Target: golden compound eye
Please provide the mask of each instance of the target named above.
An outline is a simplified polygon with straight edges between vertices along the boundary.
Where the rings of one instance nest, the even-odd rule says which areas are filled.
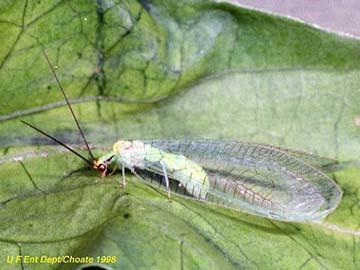
[[[102,172],[106,170],[106,166],[104,164],[100,164],[98,167],[98,170]]]

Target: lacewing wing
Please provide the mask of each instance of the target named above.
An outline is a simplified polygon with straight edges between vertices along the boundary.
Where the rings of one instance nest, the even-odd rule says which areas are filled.
[[[319,160],[319,164],[324,163],[317,156],[303,152],[264,144],[248,143],[241,142],[197,139],[187,139],[185,140],[150,140],[144,142],[165,152],[181,155],[199,164],[205,171],[209,179],[209,185],[197,186],[203,195],[201,200],[253,214],[277,220],[300,222],[318,220],[323,218],[336,208],[340,201],[342,194],[341,190],[335,182],[318,168],[309,163]],[[154,185],[163,186],[161,178],[155,176],[161,175],[160,168],[156,169],[156,165],[152,163],[148,170],[144,170],[144,178]],[[201,198],[193,195],[187,188],[172,179],[171,191],[199,199]],[[154,174],[145,173],[151,170]]]

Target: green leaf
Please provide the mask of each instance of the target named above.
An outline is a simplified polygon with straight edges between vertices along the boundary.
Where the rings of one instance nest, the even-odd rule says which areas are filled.
[[[359,265],[360,234],[359,175],[360,123],[359,67],[360,41],[325,32],[295,21],[224,3],[197,0],[187,1],[26,1],[1,1],[0,6],[0,85],[0,144],[3,149],[0,162],[0,257],[23,255],[36,256],[117,256],[116,262],[105,265],[117,269],[357,269]],[[73,106],[90,143],[98,145],[97,155],[108,151],[113,143],[120,138],[165,138],[203,137],[219,139],[225,138],[274,144],[316,153],[322,156],[339,159],[331,174],[343,189],[344,195],[339,207],[323,223],[299,224],[277,222],[174,196],[170,203],[164,194],[129,175],[126,190],[119,190],[119,174],[101,180],[95,171],[87,170],[81,160],[58,147],[38,146],[49,142],[40,135],[18,122],[20,118],[38,126],[67,143],[80,144],[81,139],[39,47],[47,52],[70,99],[77,104]],[[27,263],[23,260],[23,269],[76,269],[76,264]],[[6,269],[21,269],[20,263],[6,264]]]
[[[10,151],[6,156],[7,162],[2,161],[0,176],[2,180],[1,190],[2,206],[1,211],[0,238],[4,247],[2,256],[24,254],[31,256],[59,256],[64,255],[81,256],[117,255],[118,260],[112,266],[116,269],[138,269],[142,267],[158,269],[175,268],[181,266],[185,269],[232,269],[236,268],[253,269],[285,269],[291,266],[306,264],[310,268],[316,269],[321,266],[331,269],[337,269],[347,266],[352,267],[359,256],[354,250],[358,242],[358,232],[356,223],[359,219],[359,207],[355,205],[358,194],[345,192],[343,201],[336,212],[324,223],[314,224],[296,224],[276,222],[174,196],[170,203],[165,195],[135,178],[128,177],[128,184],[125,191],[119,189],[120,175],[100,179],[94,171],[85,169],[83,164],[76,157],[52,147],[42,147],[29,151]],[[341,180],[345,179],[350,182],[339,182],[343,188],[351,182],[359,191],[359,184],[354,181],[360,170],[348,172],[345,170],[337,175]],[[29,268],[49,269],[47,264],[34,265],[28,264]],[[71,270],[73,265],[63,265]],[[28,157],[18,161],[21,156]]]

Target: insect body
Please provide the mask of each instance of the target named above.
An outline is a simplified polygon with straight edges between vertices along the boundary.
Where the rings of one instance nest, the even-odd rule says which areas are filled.
[[[114,144],[112,152],[104,155],[94,162],[95,167],[101,168],[103,177],[106,173],[108,165],[114,164],[122,168],[123,176],[123,185],[125,186],[124,166],[128,168],[135,174],[135,168],[137,168],[154,172],[164,176],[166,186],[169,192],[169,176],[177,180],[180,184],[184,186],[187,191],[197,198],[205,199],[205,191],[209,185],[208,177],[203,168],[193,161],[182,155],[179,155],[166,152],[149,144],[146,144],[141,141],[119,141]]]
[[[36,130],[74,153],[100,172],[101,176],[106,176],[109,166],[113,166],[113,173],[117,167],[121,167],[122,177],[122,186],[125,187],[125,168],[130,169],[132,173],[146,181],[150,180],[137,173],[142,170],[153,173],[164,178],[165,186],[170,198],[170,189],[174,181],[182,188],[183,194],[198,199],[243,211],[253,214],[279,220],[300,222],[321,219],[335,209],[340,201],[342,193],[334,181],[312,164],[317,159],[313,155],[270,145],[229,141],[195,139],[175,140],[119,141],[114,144],[113,150],[96,160],[93,155],[63,89],[47,56],[43,52],[56,79],[89,153],[90,160],[82,156],[70,147],[36,127],[24,121],[23,123]]]
[[[183,192],[191,197],[223,206],[274,219],[290,221],[296,221],[317,220],[323,218],[337,206],[341,198],[341,190],[330,178],[314,166],[308,163],[307,159],[316,160],[315,156],[306,153],[268,145],[242,142],[196,139],[179,140],[120,141],[113,145],[113,151],[101,157],[94,163],[104,176],[109,165],[117,165],[122,167],[123,180],[125,185],[125,178],[124,167],[128,168],[139,177],[136,170],[144,170],[152,172],[164,177],[166,189],[170,191],[169,185],[170,181],[175,181],[183,187]],[[149,183],[152,179],[140,177]]]

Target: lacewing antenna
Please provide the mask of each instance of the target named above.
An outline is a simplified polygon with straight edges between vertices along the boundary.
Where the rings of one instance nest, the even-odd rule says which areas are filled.
[[[95,159],[91,151],[87,141],[83,132],[77,119],[70,103],[65,93],[65,91],[61,84],[55,71],[47,55],[43,49],[44,48],[41,48],[42,52],[45,57],[52,72],[56,80],[60,90],[67,104],[70,111],[77,126],[82,138],[84,143],[85,143],[87,149],[92,160],[96,160]],[[38,130],[39,129],[36,129],[40,132],[42,132]],[[45,135],[47,134],[42,133]],[[51,136],[46,135],[49,137]]]
[[[30,124],[23,120],[20,120],[22,123],[32,128],[42,134],[59,144],[67,149],[82,159],[88,163],[92,166],[94,166],[93,162],[92,162],[81,155],[73,149],[50,135],[36,127]]]

